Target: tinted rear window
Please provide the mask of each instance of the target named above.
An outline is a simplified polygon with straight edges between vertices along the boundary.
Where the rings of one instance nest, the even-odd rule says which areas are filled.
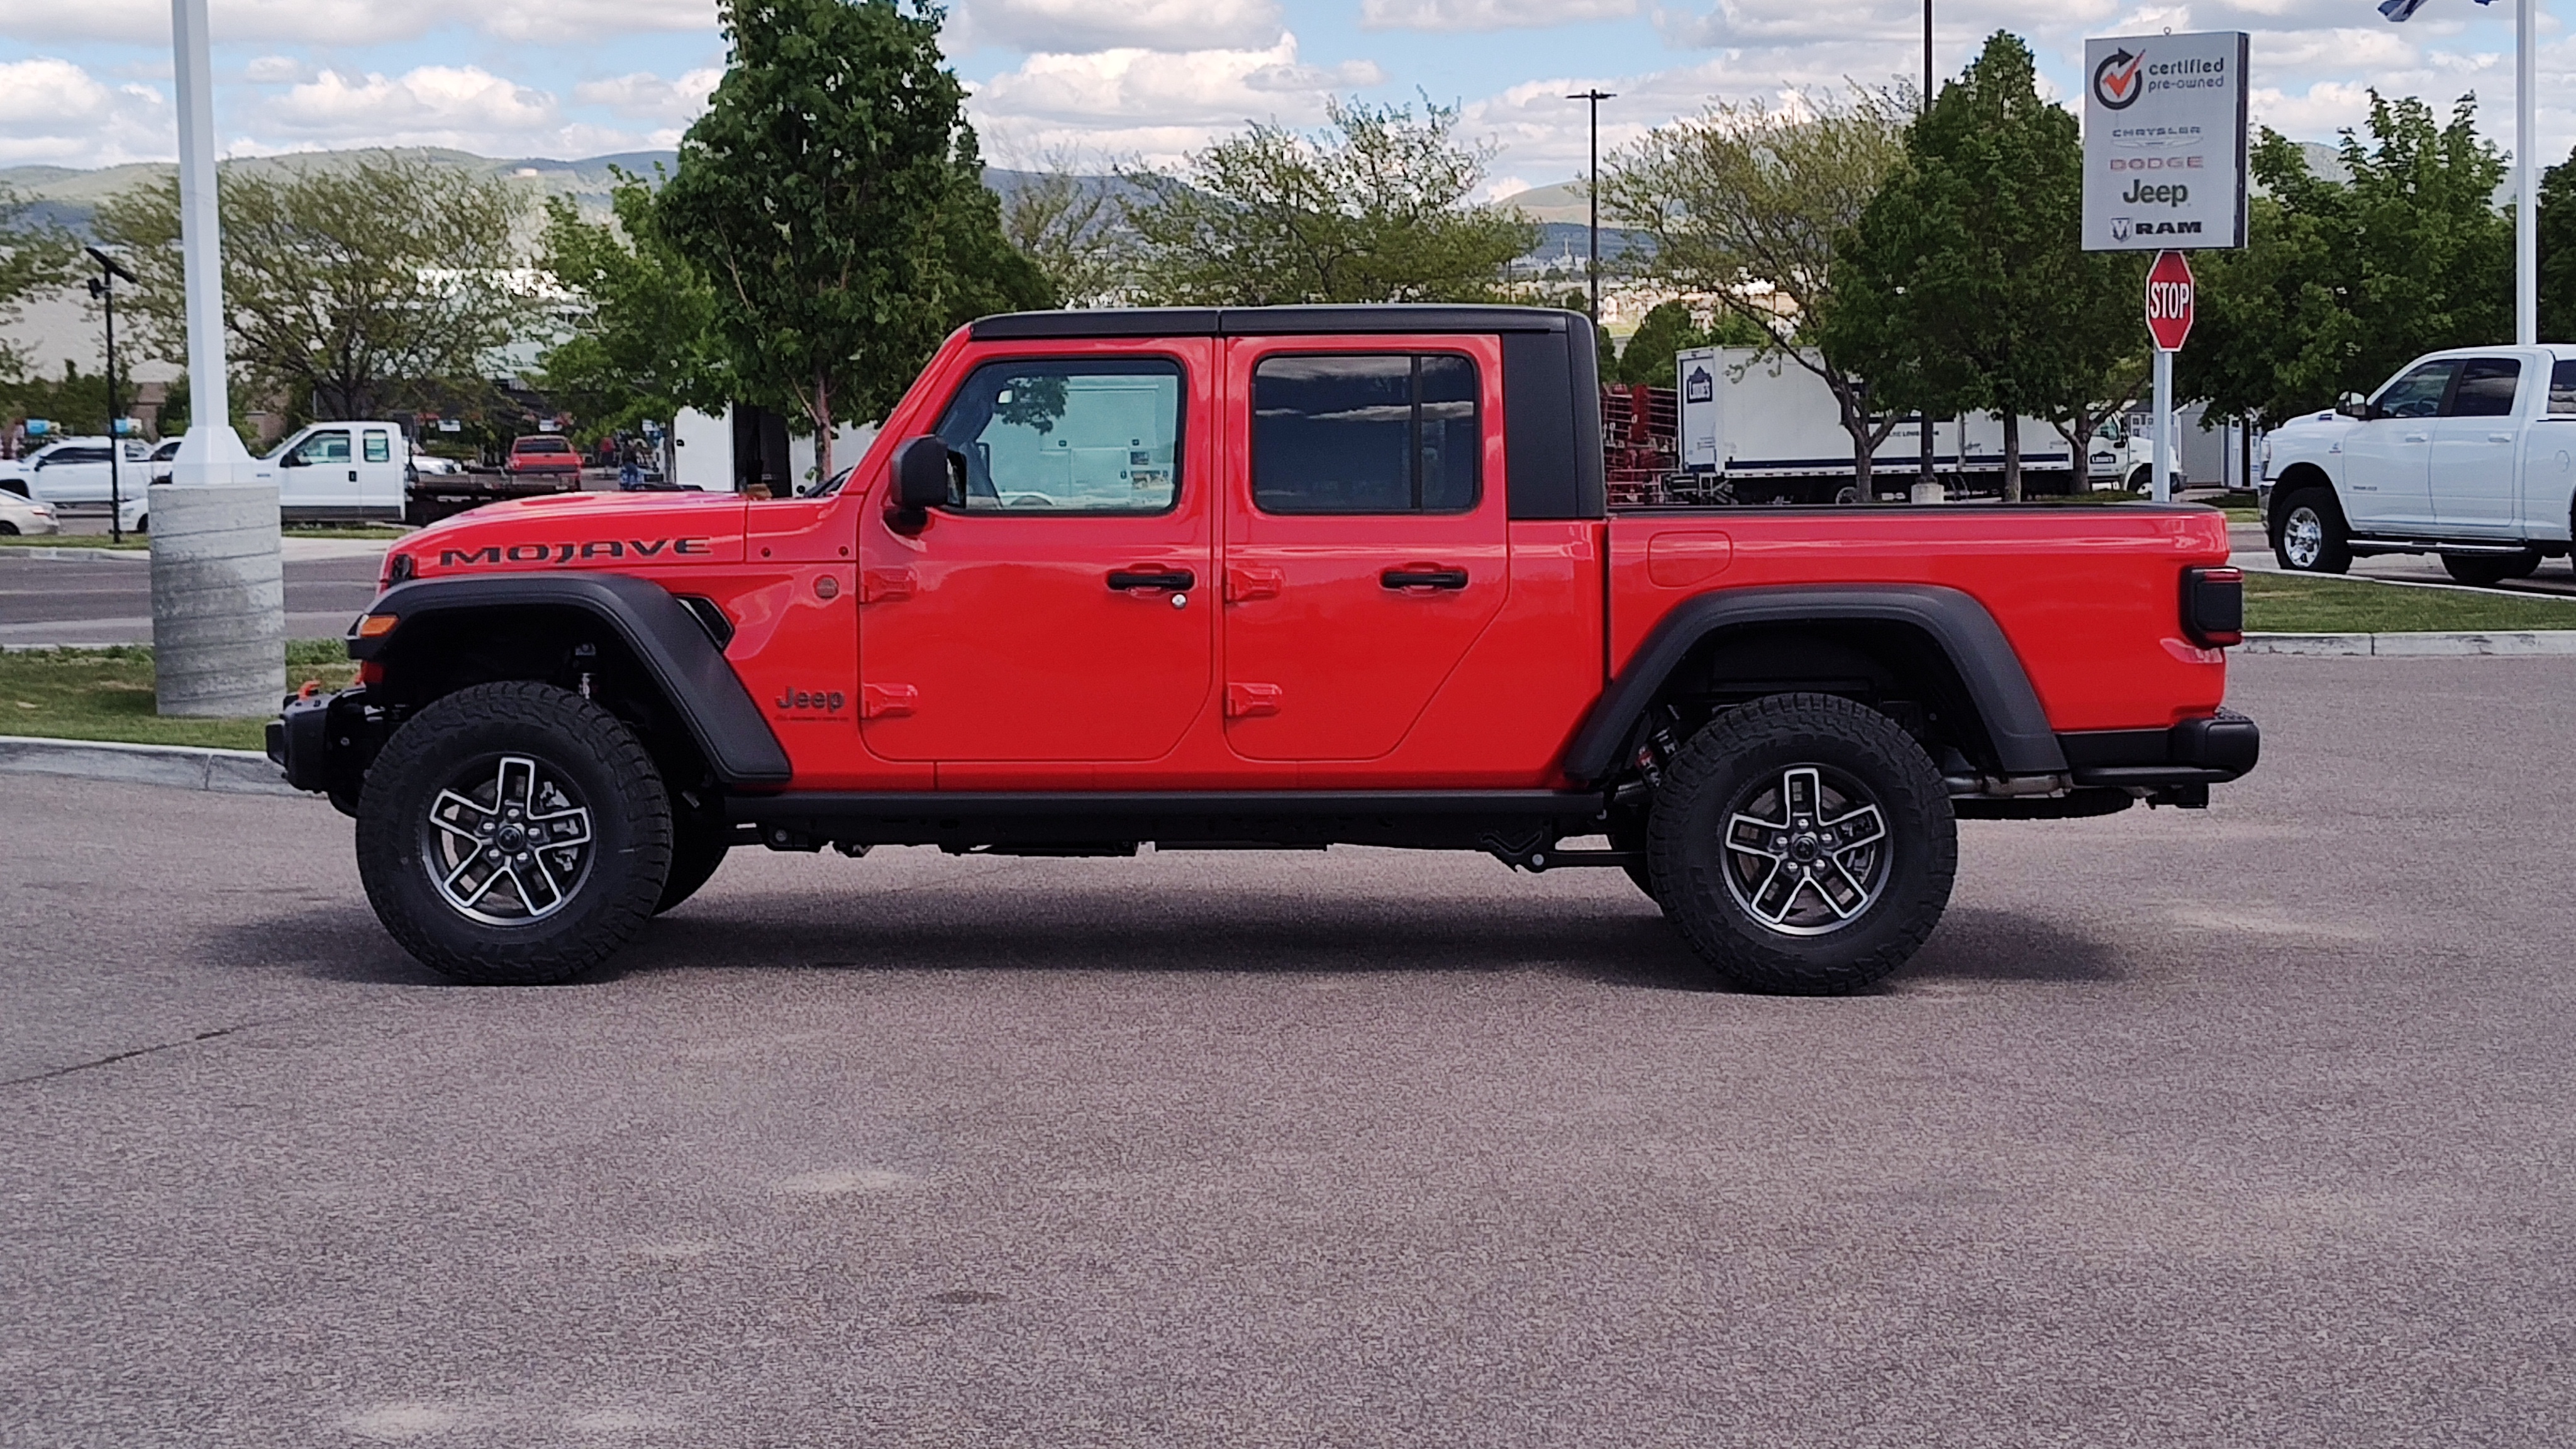
[[[517,451],[523,453],[569,453],[573,451],[567,440],[556,438],[529,438],[519,440],[515,446]]]
[[[1472,359],[1448,354],[1290,354],[1265,357],[1253,372],[1253,492],[1263,512],[1321,514],[1441,513],[1473,510],[1478,500],[1481,445],[1477,371]]]
[[[2552,372],[2548,412],[2553,415],[2576,415],[2576,358],[2556,361]]]
[[[2503,417],[2512,414],[2521,368],[2520,360],[2509,358],[2472,358],[2463,363],[2446,415],[2458,417]]]

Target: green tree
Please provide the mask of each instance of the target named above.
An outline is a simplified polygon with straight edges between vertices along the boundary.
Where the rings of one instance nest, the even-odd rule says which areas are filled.
[[[1793,111],[1772,110],[1759,102],[1715,105],[1700,116],[1657,129],[1606,167],[1599,190],[1604,220],[1648,234],[1655,244],[1644,273],[1703,299],[1723,315],[1751,327],[1826,383],[1851,442],[1861,497],[1869,497],[1872,454],[1896,420],[1876,417],[1861,376],[1842,353],[1841,339],[1823,335],[1816,322],[1829,308],[1840,277],[1834,240],[1852,227],[1903,156],[1904,97],[1856,88],[1847,98],[1808,97]]]
[[[1003,237],[996,198],[984,185],[975,135],[962,116],[963,89],[936,43],[943,12],[918,0],[727,0],[719,12],[732,54],[707,111],[683,136],[676,173],[655,202],[657,233],[712,281],[714,339],[747,400],[781,408],[814,431],[820,476],[830,476],[835,423],[884,415],[947,330],[980,313],[1054,305],[1045,277]]]
[[[562,337],[539,357],[538,385],[579,420],[586,439],[627,430],[647,420],[670,421],[683,407],[718,411],[730,400],[732,376],[714,342],[715,291],[705,276],[671,246],[660,230],[652,190],[642,178],[621,171],[610,196],[614,224],[586,221],[568,199],[548,197],[540,251],[542,266],[573,301]]]
[[[1819,328],[1869,380],[1878,406],[1936,415],[1987,409],[2001,418],[2005,446],[2004,497],[2023,497],[2021,417],[2046,417],[2068,438],[2080,479],[2092,428],[2136,391],[2143,332],[2134,315],[2143,269],[2137,258],[2081,249],[2081,146],[2075,116],[2038,96],[2033,55],[2015,35],[1998,32],[1958,82],[1948,85],[1907,135],[1905,157],[1841,243],[1842,283]]]
[[[1238,305],[1495,300],[1509,262],[1536,245],[1537,228],[1521,218],[1471,201],[1484,179],[1491,148],[1465,144],[1455,135],[1459,111],[1427,102],[1419,119],[1410,107],[1334,102],[1319,134],[1263,123],[1191,157],[1182,175],[1131,169],[1120,174],[1137,195],[1126,220],[1137,241],[1136,288],[1142,300],[1165,304]]]
[[[2542,340],[2576,341],[2576,153],[2567,160],[2545,171],[2539,187],[2538,223],[2540,332]]]
[[[1619,353],[1615,374],[1616,380],[1629,384],[1673,385],[1675,359],[1680,351],[1702,344],[1702,334],[1687,303],[1667,300],[1648,311]]]
[[[2239,252],[2203,252],[2195,260],[2198,317],[2190,342],[2177,359],[2177,393],[2207,402],[2211,411],[2270,424],[2332,404],[2342,391],[2373,388],[2418,354],[2442,348],[2494,343],[2512,334],[2511,220],[2492,201],[2507,169],[2499,152],[2474,132],[2474,98],[2462,97],[2446,125],[2419,99],[2386,100],[2374,92],[2367,126],[2371,145],[2346,130],[2339,149],[2349,182],[2313,175],[2297,145],[2266,129],[2251,154],[2251,169],[2266,193],[2253,201],[2248,247]]]
[[[544,304],[528,281],[518,228],[528,209],[522,189],[420,157],[385,155],[290,174],[226,167],[219,191],[228,353],[254,395],[275,396],[291,420],[376,417],[408,404],[425,389],[486,388],[504,346],[528,333]],[[141,280],[128,301],[144,342],[169,362],[183,361],[186,341],[176,175],[132,187],[98,207],[95,228]]]
[[[17,321],[25,300],[67,283],[79,254],[76,242],[59,226],[33,218],[29,204],[13,190],[0,186],[0,329],[6,329]],[[0,380],[22,377],[30,363],[20,343],[0,337]]]

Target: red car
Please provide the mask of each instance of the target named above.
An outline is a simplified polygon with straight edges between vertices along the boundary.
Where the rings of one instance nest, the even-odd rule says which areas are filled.
[[[504,465],[505,471],[514,477],[537,477],[552,476],[568,482],[577,482],[582,465],[581,457],[569,439],[557,434],[535,434],[516,437]]]
[[[2143,801],[2193,807],[2256,763],[2256,726],[2220,709],[2242,601],[2222,515],[2204,507],[1608,508],[1591,324],[1569,312],[1472,306],[1032,313],[983,319],[948,339],[837,493],[776,501],[585,494],[488,507],[414,534],[389,554],[383,592],[350,633],[359,686],[290,705],[269,738],[288,779],[353,813],[361,878],[389,932],[436,970],[487,983],[559,980],[589,967],[701,885],[735,845],[859,854],[880,843],[1049,856],[1362,844],[1486,852],[1521,870],[1617,867],[1653,897],[1718,979],[1763,990],[1846,992],[1900,967],[1947,905],[1961,819],[2106,815]]]

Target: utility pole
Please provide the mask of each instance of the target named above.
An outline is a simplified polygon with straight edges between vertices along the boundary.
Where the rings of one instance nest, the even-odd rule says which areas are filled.
[[[1927,407],[1918,411],[1919,478],[1913,493],[1917,501],[1940,501],[1936,472],[1936,441],[1934,420]],[[1917,120],[1927,118],[1933,99],[1934,77],[1933,19],[1932,0],[1923,0],[1923,70],[1924,80]]]
[[[114,325],[113,284],[119,277],[132,284],[136,279],[103,250],[91,245],[85,249],[102,267],[102,276],[88,281],[89,293],[102,302],[104,326],[106,403],[111,489],[111,537],[114,542],[122,543],[121,461],[123,452],[122,414],[118,398],[118,376]]]
[[[1923,11],[1923,108],[1927,113],[1933,96],[1934,80],[1933,6],[1931,0],[1924,0]]]
[[[262,481],[230,421],[206,0],[172,0],[184,303],[192,412],[191,425],[173,461],[172,478],[153,502],[151,568],[157,709],[164,715],[242,717],[273,713],[284,691],[284,620],[277,488]]]
[[[1593,88],[1566,98],[1588,101],[1590,114],[1590,200],[1589,305],[1591,318],[1597,329],[1600,315],[1600,234],[1598,191],[1599,162],[1598,153],[1598,108],[1600,101],[1612,98],[1617,94]]]

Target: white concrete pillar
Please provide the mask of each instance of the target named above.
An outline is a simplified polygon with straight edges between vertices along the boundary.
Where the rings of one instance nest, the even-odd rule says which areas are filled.
[[[174,483],[154,486],[150,514],[153,541],[152,586],[157,704],[162,715],[244,717],[274,713],[284,693],[284,618],[276,488],[268,484],[191,485]]]

